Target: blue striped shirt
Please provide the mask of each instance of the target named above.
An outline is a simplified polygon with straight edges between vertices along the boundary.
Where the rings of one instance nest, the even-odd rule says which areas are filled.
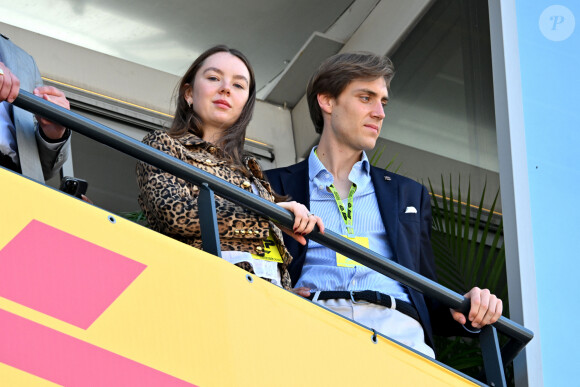
[[[314,291],[323,290],[352,290],[356,291],[369,290],[378,291],[392,296],[397,299],[409,302],[409,297],[404,288],[401,284],[383,275],[363,266],[356,266],[352,268],[337,266],[336,253],[328,248],[310,240],[301,276],[296,286],[310,287]],[[369,248],[379,254],[391,260],[393,255],[386,237],[386,231],[380,213],[370,174],[370,164],[364,151],[362,159],[354,165],[349,175],[349,180],[358,186],[353,198],[353,224],[355,235],[369,238]],[[325,228],[346,236],[346,227],[333,195],[325,189],[334,181],[333,175],[327,170],[314,153],[314,148],[311,152],[308,160],[309,170],[310,211],[323,219]],[[346,208],[347,199],[342,200]]]

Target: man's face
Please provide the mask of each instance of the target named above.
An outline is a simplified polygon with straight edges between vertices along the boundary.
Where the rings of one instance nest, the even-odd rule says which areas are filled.
[[[373,149],[381,131],[382,123],[385,116],[384,109],[388,101],[388,92],[386,83],[384,78],[380,77],[372,81],[356,80],[350,83],[336,99],[328,98],[328,110],[322,109],[331,115],[326,115],[323,134],[332,136],[336,144],[346,146],[358,151]]]

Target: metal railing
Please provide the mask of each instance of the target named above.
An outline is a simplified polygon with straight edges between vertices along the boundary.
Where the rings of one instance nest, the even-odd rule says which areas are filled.
[[[225,198],[243,206],[291,230],[293,223],[293,215],[288,211],[219,178],[103,125],[21,90],[13,105],[29,111],[61,124],[72,130],[133,157],[157,167],[182,179],[197,185],[201,188],[200,200],[204,203],[198,207],[206,209],[205,215],[200,213],[200,220],[204,250],[221,256],[215,211],[214,192]],[[468,313],[470,306],[470,300],[455,292],[396,263],[329,230],[322,234],[316,229],[308,236],[312,240],[341,253],[370,268],[415,289],[453,309]],[[506,385],[503,367],[511,362],[533,337],[533,333],[524,327],[502,316],[497,322],[482,329],[480,336],[486,378],[489,385],[502,386]],[[506,335],[509,339],[500,352],[497,331]]]

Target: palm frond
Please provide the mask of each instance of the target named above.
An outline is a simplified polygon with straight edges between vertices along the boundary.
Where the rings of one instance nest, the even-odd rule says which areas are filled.
[[[487,186],[485,185],[477,207],[477,212],[472,219],[472,202],[471,183],[469,182],[466,196],[461,192],[461,179],[454,191],[452,175],[448,177],[450,183],[446,184],[442,175],[441,180],[442,197],[438,200],[430,180],[429,185],[433,199],[432,211],[434,232],[432,239],[432,244],[436,260],[437,272],[442,284],[462,293],[474,286],[487,287],[494,291],[504,271],[504,258],[502,237],[503,225],[502,221],[494,228],[493,215],[499,196],[499,190],[496,194],[490,210],[484,210],[484,205]],[[489,246],[485,243],[492,234],[493,229],[493,240]],[[452,283],[446,284],[443,278],[452,279]],[[465,288],[456,288],[459,283],[463,284]],[[457,191],[457,200],[453,195]],[[462,277],[462,281],[457,280]]]
[[[383,145],[380,149],[375,150],[369,159],[369,163],[374,166],[376,166],[376,165],[382,156],[385,150],[386,146]],[[398,163],[400,164],[393,170],[390,169],[393,165],[398,156],[398,153],[396,153],[387,164],[384,169],[388,171],[390,170],[395,173],[397,173],[401,167],[402,163]]]
[[[146,227],[149,227],[147,220],[143,211],[135,211],[131,212],[119,212],[118,215],[126,219]]]
[[[386,147],[387,146],[383,146],[380,150],[375,150],[373,153],[373,154],[369,160],[369,163],[372,165],[376,165],[377,161],[378,162],[382,155]]]
[[[441,284],[462,294],[475,286],[487,288],[504,300],[507,300],[507,288],[503,280],[505,271],[505,249],[503,245],[503,223],[500,219],[499,225],[495,226],[493,216],[499,195],[499,189],[489,210],[485,210],[484,206],[487,184],[485,184],[477,207],[472,205],[471,181],[469,181],[466,196],[461,190],[461,181],[460,177],[455,191],[451,174],[447,185],[442,174],[441,179],[441,199],[436,194],[429,179],[429,187],[431,191],[433,224],[432,243],[438,279]],[[478,373],[482,365],[481,352],[477,341],[467,341],[460,338],[438,338],[437,343],[438,358],[446,364],[474,376]],[[472,215],[474,206],[478,210]],[[487,243],[488,239],[492,239],[491,243]]]

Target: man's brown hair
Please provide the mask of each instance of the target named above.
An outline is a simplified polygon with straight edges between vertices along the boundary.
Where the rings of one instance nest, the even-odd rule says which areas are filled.
[[[384,78],[388,88],[394,75],[394,66],[390,59],[385,56],[382,57],[369,52],[357,52],[353,53],[347,53],[337,54],[328,58],[322,62],[318,69],[313,75],[310,80],[307,87],[307,100],[311,118],[313,122],[317,133],[322,133],[324,124],[322,111],[318,103],[317,95],[322,94],[326,94],[336,99],[348,85],[351,82],[357,80],[374,80],[380,77]]]

